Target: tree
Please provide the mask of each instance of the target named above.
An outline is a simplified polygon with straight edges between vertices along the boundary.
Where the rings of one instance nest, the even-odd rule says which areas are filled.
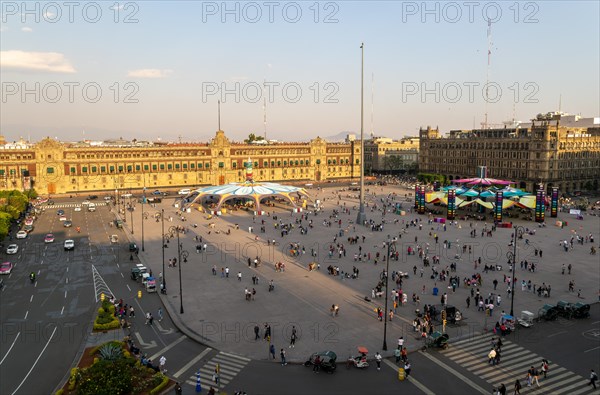
[[[404,160],[399,156],[392,155],[388,156],[386,155],[384,158],[384,167],[386,170],[390,170],[392,172],[396,172],[402,170],[404,170]]]
[[[254,133],[250,133],[247,139],[243,140],[246,144],[250,144],[255,141],[260,141],[264,140],[264,137],[260,136],[256,136]]]

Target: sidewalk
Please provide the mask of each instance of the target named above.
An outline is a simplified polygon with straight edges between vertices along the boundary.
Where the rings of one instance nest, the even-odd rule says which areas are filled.
[[[255,224],[251,214],[243,211],[207,220],[203,214],[196,211],[184,214],[188,220],[184,223],[177,218],[176,209],[164,203],[155,209],[145,210],[151,217],[144,221],[145,252],[139,251],[139,259],[158,276],[162,269],[161,223],[156,223],[152,216],[155,211],[165,208],[165,218],[174,217],[172,222],[165,220],[165,232],[172,226],[183,225],[191,230],[180,236],[183,249],[189,252],[188,263],[181,263],[184,314],[180,314],[179,285],[179,268],[168,268],[168,259],[178,256],[176,238],[172,239],[165,251],[165,272],[168,295],[160,295],[163,304],[177,326],[188,336],[212,348],[261,360],[268,360],[269,343],[263,339],[265,322],[272,327],[272,341],[279,356],[279,348],[285,348],[288,361],[303,363],[312,352],[330,350],[337,352],[339,363],[356,352],[356,346],[366,346],[372,356],[378,350],[384,357],[392,356],[399,336],[404,336],[408,350],[420,348],[421,344],[412,328],[415,307],[409,297],[414,291],[421,297],[421,310],[424,303],[438,304],[440,296],[431,295],[432,279],[412,276],[412,265],[420,266],[417,256],[408,256],[406,262],[390,262],[390,270],[402,270],[411,274],[404,287],[410,303],[398,308],[393,320],[387,324],[387,352],[382,351],[384,324],[376,319],[375,308],[384,308],[384,298],[368,302],[363,300],[377,280],[379,272],[385,268],[382,262],[375,267],[372,262],[354,262],[352,257],[357,246],[348,244],[344,235],[339,241],[348,249],[348,256],[339,260],[334,258],[338,265],[347,271],[353,266],[360,267],[360,278],[355,280],[327,275],[325,258],[321,257],[321,271],[307,271],[311,245],[319,242],[322,247],[331,244],[338,227],[323,227],[321,223],[335,207],[327,201],[327,215],[312,216],[314,227],[304,237],[295,229],[283,240],[273,225],[273,217],[256,217]],[[462,285],[455,293],[439,284],[441,293],[448,292],[450,304],[458,306],[467,320],[459,327],[447,326],[451,341],[471,336],[492,328],[502,309],[510,312],[510,302],[501,286],[502,303],[489,319],[477,312],[473,302],[468,310],[464,300],[468,292]],[[564,298],[573,302],[572,297],[559,286],[552,268],[547,275],[554,287],[552,299],[538,300],[536,295],[521,294],[519,284],[515,286],[515,315],[519,316],[521,310],[537,311],[544,303],[553,303]],[[348,235],[366,235],[367,241],[362,246],[370,251],[390,234],[398,234],[399,225],[387,224],[384,232],[373,232],[369,229],[357,228],[354,234],[350,225]],[[559,229],[547,228],[538,231],[545,250],[545,264],[558,267],[560,260],[552,256],[551,249]],[[131,235],[129,220],[125,225],[125,235],[141,247],[141,214],[138,210],[134,214],[135,235]],[[460,229],[452,228],[440,235],[440,239],[468,241],[469,224]],[[282,254],[288,242],[298,242],[306,246],[307,254],[294,259]],[[485,275],[481,292],[484,296],[493,291],[491,278],[502,280],[502,274],[510,274],[506,271]],[[586,262],[590,267],[590,277],[580,271],[579,286],[598,278],[592,262]],[[426,240],[428,228],[421,230],[412,227],[402,241],[411,241],[415,235]],[[256,242],[246,229],[252,225],[257,231],[263,218],[268,233],[258,233],[260,241]],[[468,260],[460,263],[457,274],[462,278],[473,273],[473,268]],[[201,235],[209,247],[207,252],[197,254],[194,241],[196,235]],[[512,230],[499,230],[493,240],[502,246]],[[262,266],[248,268],[247,257],[261,256]],[[300,215],[279,211],[279,218],[292,223]],[[256,301],[245,301],[244,288],[256,289]],[[298,338],[294,348],[289,348],[292,326],[297,330]],[[339,317],[331,317],[329,310],[333,303],[340,307]],[[285,273],[275,272],[274,263],[286,262]],[[280,243],[275,249],[264,242],[265,236]],[[221,278],[221,268],[227,266],[230,270],[229,278]],[[415,215],[402,217],[388,215],[390,219],[428,218]],[[354,219],[356,212],[352,210],[349,216],[341,216],[346,227],[348,219]],[[254,325],[259,325],[261,340],[255,340]],[[268,283],[273,278],[275,286],[274,292],[268,292]],[[254,274],[261,279],[256,286],[251,280]],[[517,269],[517,279],[528,276]],[[381,214],[368,213],[369,218],[379,218]],[[217,265],[217,276],[212,275],[212,266]],[[425,284],[428,294],[422,295],[420,291]],[[242,282],[237,279],[237,272],[242,272]],[[486,242],[486,238],[476,238],[475,242]],[[390,297],[387,310],[394,305]],[[234,230],[233,224],[239,224],[240,230]],[[390,278],[390,292],[395,286]],[[441,267],[450,264],[442,259]],[[231,228],[230,236],[224,233]]]

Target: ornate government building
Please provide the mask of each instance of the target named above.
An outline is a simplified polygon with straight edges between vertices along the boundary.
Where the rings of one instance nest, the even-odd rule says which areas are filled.
[[[445,175],[450,180],[475,176],[477,166],[488,166],[488,177],[516,181],[518,187],[533,192],[535,184],[543,183],[546,188],[558,187],[561,192],[571,193],[587,189],[597,190],[600,177],[600,126],[597,118],[580,119],[576,116],[568,116],[558,113],[551,113],[537,116],[531,123],[511,128],[451,131],[447,136],[442,137],[437,129],[420,129],[419,172]]]
[[[111,144],[64,143],[48,138],[34,144],[23,142],[7,144],[0,135],[0,189],[24,189],[35,188],[39,195],[149,188],[153,189],[186,187],[191,188],[202,185],[218,185],[245,180],[244,164],[250,157],[253,162],[255,180],[287,182],[300,181],[318,181],[360,178],[360,142],[331,143],[317,137],[308,143],[240,144],[231,142],[220,129],[209,143],[160,143],[137,144],[116,141]]]

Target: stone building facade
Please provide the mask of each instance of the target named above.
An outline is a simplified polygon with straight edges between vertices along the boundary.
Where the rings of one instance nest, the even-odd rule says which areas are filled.
[[[532,192],[537,184],[542,183],[548,190],[554,186],[558,187],[561,193],[570,193],[587,189],[598,190],[600,175],[600,126],[579,127],[561,125],[560,116],[540,116],[525,127],[456,131],[452,131],[445,137],[441,136],[438,129],[429,128],[420,130],[420,143],[419,172],[445,175],[450,180],[475,176],[476,166],[488,166],[488,177],[516,181],[516,186]]]
[[[379,137],[366,140],[364,144],[365,154],[365,169],[367,172],[398,171],[406,171],[415,167],[418,161],[419,149],[419,137],[407,137],[400,140],[394,140],[390,138]]]
[[[222,131],[217,131],[215,137],[208,143],[183,143],[118,146],[96,146],[64,143],[48,138],[34,144],[8,145],[0,143],[0,189],[16,189],[23,190],[32,187],[41,195],[129,189],[191,188],[203,185],[219,185],[244,180],[244,163],[250,159],[253,163],[255,180],[284,182],[305,181],[321,181],[360,178],[360,142],[331,143],[317,137],[308,143],[243,144],[231,142]]]

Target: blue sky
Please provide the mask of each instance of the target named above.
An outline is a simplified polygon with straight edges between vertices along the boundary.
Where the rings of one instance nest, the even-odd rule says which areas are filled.
[[[371,112],[375,134],[396,137],[416,135],[420,126],[438,126],[443,130],[479,127],[487,108],[489,124],[498,124],[513,117],[526,121],[538,113],[557,110],[562,95],[562,111],[599,117],[600,13],[599,1],[475,2],[470,10],[464,2],[273,2],[271,21],[267,2],[226,2],[227,14],[221,2],[120,2],[116,9],[113,2],[77,3],[70,22],[69,9],[64,3],[28,3],[28,14],[20,2],[2,2],[0,76],[2,83],[1,133],[11,140],[31,136],[32,141],[48,135],[67,140],[119,137],[127,138],[207,141],[217,129],[217,100],[222,99],[221,127],[232,139],[241,140],[251,132],[263,134],[263,92],[258,90],[266,78],[273,90],[267,105],[267,138],[292,141],[360,131],[360,43],[365,42],[365,133],[371,133]],[[489,104],[485,103],[488,39],[485,13],[492,21]]]

